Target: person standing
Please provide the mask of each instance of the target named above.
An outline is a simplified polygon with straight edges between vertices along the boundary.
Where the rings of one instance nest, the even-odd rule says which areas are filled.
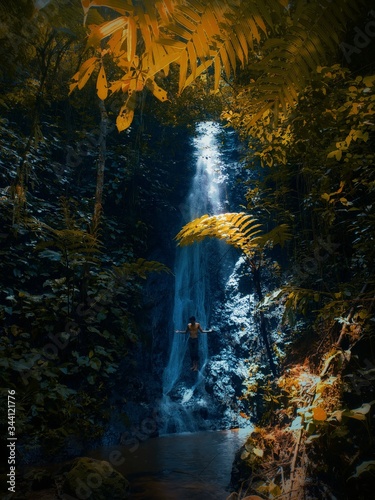
[[[189,348],[190,356],[192,364],[191,370],[198,371],[198,364],[199,360],[198,351],[198,332],[205,333],[209,333],[213,331],[211,330],[204,331],[201,326],[200,323],[196,322],[196,319],[193,315],[189,320],[186,330],[176,330],[176,333],[189,333]]]

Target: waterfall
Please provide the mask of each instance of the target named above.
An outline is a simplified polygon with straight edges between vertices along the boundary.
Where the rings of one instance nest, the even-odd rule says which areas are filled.
[[[221,129],[219,125],[212,122],[202,122],[197,127],[197,134],[193,143],[195,152],[194,161],[197,169],[185,201],[180,207],[183,217],[182,225],[204,214],[213,215],[222,212],[222,188],[225,178],[222,172],[222,166],[219,149],[219,136]],[[209,313],[209,287],[208,262],[213,256],[207,249],[209,242],[204,242],[177,249],[174,270],[175,278],[175,289],[173,318],[174,330],[185,330],[190,317],[194,315],[204,330],[208,329],[210,320]],[[190,368],[188,348],[188,334],[181,334],[172,332],[170,340],[170,351],[169,360],[163,374],[163,389],[162,412],[166,415],[173,415],[174,421],[173,426],[174,432],[179,432],[195,430],[193,419],[188,414],[184,406],[192,397],[195,389],[204,378],[204,371],[207,361],[207,334],[199,333],[199,371],[194,373],[197,382],[185,390],[179,402],[171,399],[169,395],[178,382],[190,375]]]

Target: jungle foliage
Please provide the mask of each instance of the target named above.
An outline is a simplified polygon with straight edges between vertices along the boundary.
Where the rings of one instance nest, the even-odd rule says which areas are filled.
[[[250,182],[241,212],[214,219],[207,217],[185,237],[218,236],[238,245],[252,260],[261,242],[256,223],[271,235],[274,227],[288,228],[292,236],[281,253],[262,246],[262,258],[281,261],[281,287],[267,291],[262,282],[259,309],[264,316],[271,309],[280,309],[280,325],[268,336],[282,373],[274,381],[250,362],[244,398],[263,401],[256,416],[258,427],[246,443],[240,461],[244,473],[234,486],[233,499],[253,494],[269,498],[370,498],[374,487],[374,233],[374,108],[375,66],[369,54],[373,40],[373,15],[370,1],[332,0],[309,1],[165,0],[159,2],[124,0],[82,0],[83,13],[76,1],[47,2],[39,11],[30,0],[21,0],[8,9],[0,4],[5,22],[1,24],[1,143],[0,169],[1,251],[0,298],[2,387],[17,390],[17,426],[20,448],[26,457],[31,448],[62,451],[72,436],[93,439],[102,435],[111,412],[108,395],[117,383],[121,364],[132,366],[132,352],[142,335],[141,284],[149,272],[167,271],[163,264],[145,259],[160,239],[153,226],[166,228],[165,215],[174,214],[187,173],[180,167],[187,145],[187,126],[202,116],[216,118],[223,108],[222,121],[238,130],[247,145],[247,168],[262,166],[262,178]],[[93,217],[99,159],[104,167],[100,218]],[[104,141],[101,126],[103,104],[109,117]],[[285,350],[277,351],[273,341],[277,335],[283,335]],[[240,222],[240,226],[224,227],[229,220]]]
[[[247,208],[259,221],[273,224],[288,223],[294,236],[288,246],[290,262],[281,288],[267,293],[259,306],[264,310],[281,307],[284,313],[278,331],[285,334],[285,352],[278,354],[284,367],[282,376],[276,382],[260,383],[255,364],[250,364],[247,397],[251,399],[263,393],[264,408],[261,423],[244,447],[241,460],[247,466],[239,496],[254,493],[271,498],[288,495],[292,498],[328,498],[333,494],[339,498],[366,498],[373,490],[374,447],[373,430],[374,310],[374,189],[374,80],[373,63],[360,74],[354,74],[340,65],[318,66],[308,85],[299,93],[296,104],[285,112],[267,109],[257,122],[251,121],[252,105],[248,98],[248,88],[238,80],[231,105],[223,116],[242,133],[249,146],[249,168],[259,160],[265,174],[263,179],[252,182],[247,192]],[[358,451],[353,457],[352,446]]]
[[[132,366],[140,337],[146,336],[139,330],[141,323],[142,287],[148,275],[154,272],[170,272],[166,265],[145,258],[156,239],[152,226],[170,205],[167,198],[173,188],[166,172],[169,161],[179,165],[186,141],[177,129],[170,132],[175,144],[169,148],[164,147],[157,120],[149,119],[145,126],[139,118],[125,145],[112,135],[107,141],[105,183],[102,214],[99,220],[94,218],[97,165],[100,149],[100,108],[87,113],[95,99],[95,89],[86,88],[77,99],[68,97],[68,82],[79,62],[83,49],[82,10],[65,6],[48,5],[42,13],[15,6],[5,13],[8,23],[4,25],[1,56],[8,66],[1,74],[0,164],[1,252],[1,304],[0,308],[2,387],[17,390],[17,434],[21,461],[33,455],[43,460],[43,454],[63,456],[72,436],[77,449],[101,437],[111,416],[111,401],[107,398],[120,379],[126,384],[122,372],[127,363]],[[168,155],[161,154],[150,147],[150,136],[153,130],[153,138]],[[142,213],[153,213],[153,220],[142,217]],[[178,194],[178,183],[172,182]]]

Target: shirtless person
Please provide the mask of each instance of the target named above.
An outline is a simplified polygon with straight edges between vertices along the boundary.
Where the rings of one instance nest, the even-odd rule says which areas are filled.
[[[176,330],[176,333],[190,333],[189,342],[189,349],[192,365],[191,370],[198,371],[198,330],[202,333],[210,333],[212,330],[205,331],[202,329],[200,323],[196,322],[196,318],[193,316],[188,320],[190,321],[187,326],[186,330],[182,331]]]

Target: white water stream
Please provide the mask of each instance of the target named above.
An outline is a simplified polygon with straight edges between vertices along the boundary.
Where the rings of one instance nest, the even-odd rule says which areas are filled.
[[[222,212],[222,197],[224,178],[220,156],[219,145],[219,136],[221,129],[219,125],[211,122],[205,122],[198,125],[196,138],[194,140],[196,172],[184,203],[180,207],[184,219],[181,225],[205,214],[213,215]],[[181,248],[177,248],[174,271],[175,277],[175,289],[173,319],[174,330],[185,330],[191,316],[195,316],[204,330],[209,328],[210,317],[209,312],[209,294],[208,267],[209,259],[216,258],[207,251],[207,242],[200,243]],[[179,401],[170,398],[170,394],[180,380],[184,378],[184,370],[189,370],[188,335],[171,332],[170,338],[170,351],[169,360],[163,375],[163,396],[161,404],[161,410],[165,419],[165,427],[161,433],[175,432],[196,431],[194,421],[184,405],[193,397],[195,389],[204,378],[204,372],[207,361],[208,334],[199,334],[199,370],[196,375],[196,381],[194,385],[185,389]]]

